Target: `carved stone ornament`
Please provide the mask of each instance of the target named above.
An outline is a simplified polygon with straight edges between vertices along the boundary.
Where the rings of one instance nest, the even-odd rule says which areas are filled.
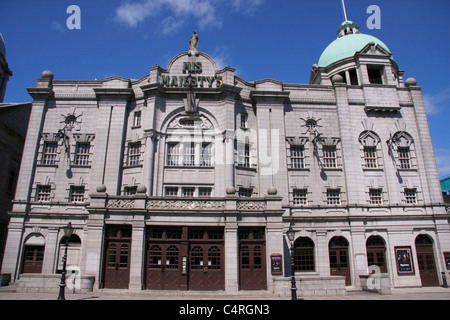
[[[147,202],[147,209],[154,210],[214,210],[225,210],[225,203],[222,201],[207,201],[185,200],[151,200]]]

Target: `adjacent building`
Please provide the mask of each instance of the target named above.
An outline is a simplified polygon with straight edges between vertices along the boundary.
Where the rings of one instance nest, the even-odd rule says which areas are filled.
[[[3,255],[7,234],[7,228],[10,217],[8,213],[12,208],[12,201],[14,197],[23,149],[31,107],[31,103],[3,103],[6,90],[7,83],[12,73],[8,66],[6,59],[6,52],[4,40],[0,32],[0,162],[2,165],[0,167],[0,268],[2,264]]]
[[[0,32],[0,102],[1,104],[4,100],[5,95],[6,91],[7,83],[9,81],[9,77],[13,74],[11,70],[9,69],[8,64],[6,60],[6,48],[4,40],[2,35]]]
[[[275,295],[287,295],[290,291],[291,260],[301,295],[316,294],[346,294],[346,289],[363,287],[367,275],[373,271],[390,287],[437,286],[442,284],[441,272],[448,275],[450,247],[449,215],[444,204],[421,89],[413,78],[405,80],[387,45],[371,36],[360,33],[356,24],[347,20],[338,28],[339,37],[327,47],[312,69],[309,84],[291,84],[268,79],[249,82],[237,76],[231,66],[220,70],[212,58],[199,50],[195,32],[187,51],[175,56],[166,68],[155,66],[141,79],[127,79],[116,76],[97,81],[55,80],[51,71],[44,71],[34,87],[27,90],[34,99],[11,218],[2,273],[10,273],[24,290],[56,290],[64,245],[63,227],[70,222],[76,230],[69,240],[68,265],[79,290],[122,288],[133,290],[206,290],[234,293],[245,290],[262,290]],[[294,230],[293,257],[286,232],[290,229]]]
[[[444,199],[444,200],[446,203],[450,203],[450,177],[446,177],[440,181],[441,183],[441,187]]]

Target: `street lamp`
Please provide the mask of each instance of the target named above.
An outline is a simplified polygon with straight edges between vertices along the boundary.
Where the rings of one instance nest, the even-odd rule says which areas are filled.
[[[297,290],[295,277],[294,262],[294,246],[295,232],[292,228],[292,226],[290,226],[288,231],[287,232],[287,236],[290,242],[291,258],[291,300],[297,300]]]
[[[65,276],[67,271],[66,270],[67,251],[69,242],[69,238],[72,236],[74,229],[71,224],[71,222],[70,222],[62,229],[64,230],[65,240],[65,250],[64,255],[62,259],[63,264],[63,268],[61,277],[61,281],[59,285],[60,287],[59,294],[57,300],[65,300],[65,291],[66,281],[65,283],[66,278]]]

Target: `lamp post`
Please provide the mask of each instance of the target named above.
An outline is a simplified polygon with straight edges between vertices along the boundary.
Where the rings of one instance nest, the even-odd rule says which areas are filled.
[[[292,226],[290,226],[288,231],[287,232],[287,236],[290,242],[291,258],[291,300],[297,300],[297,290],[295,277],[294,262],[294,247],[293,245],[295,237],[295,232],[292,228]]]
[[[65,296],[66,278],[66,269],[67,251],[69,242],[69,238],[72,236],[74,229],[71,224],[71,222],[70,222],[62,229],[64,230],[65,240],[65,248],[64,255],[62,259],[63,264],[63,268],[61,277],[61,281],[59,285],[60,287],[59,294],[57,300],[65,300]]]

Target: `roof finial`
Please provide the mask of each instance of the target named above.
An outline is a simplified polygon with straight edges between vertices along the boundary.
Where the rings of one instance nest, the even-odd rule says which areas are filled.
[[[345,4],[344,0],[342,0],[342,3],[344,15],[345,21],[348,21],[346,10]]]

